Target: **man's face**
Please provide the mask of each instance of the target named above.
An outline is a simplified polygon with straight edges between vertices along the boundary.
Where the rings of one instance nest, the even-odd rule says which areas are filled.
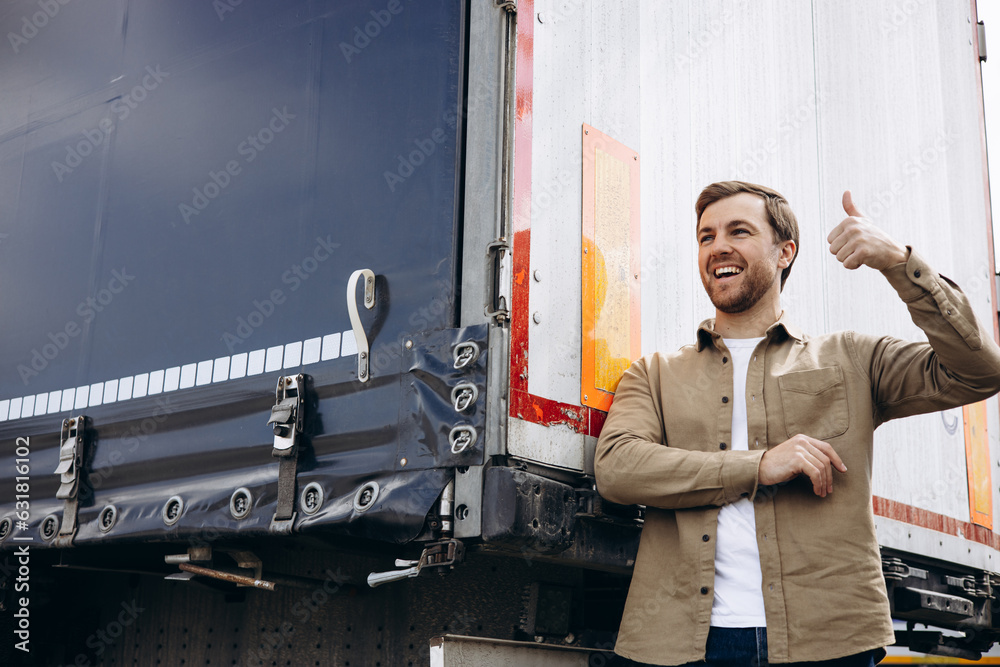
[[[769,223],[764,200],[759,196],[749,193],[740,193],[711,204],[703,212],[697,234],[699,246],[699,266],[702,282],[711,301],[719,311],[730,314],[741,313],[751,308],[772,290],[776,300],[780,292],[779,265],[782,255],[782,244],[776,244],[773,229]]]

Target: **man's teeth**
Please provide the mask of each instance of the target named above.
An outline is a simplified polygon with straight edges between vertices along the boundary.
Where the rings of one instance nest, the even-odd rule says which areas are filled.
[[[742,268],[735,267],[729,266],[731,267],[722,267],[715,270],[716,277],[720,277],[724,275],[733,274],[738,274],[742,272]]]

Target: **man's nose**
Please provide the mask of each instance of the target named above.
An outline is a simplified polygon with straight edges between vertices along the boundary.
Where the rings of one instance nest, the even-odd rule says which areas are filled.
[[[711,253],[714,255],[721,256],[730,254],[732,250],[732,247],[727,238],[720,236],[713,239],[711,246]]]

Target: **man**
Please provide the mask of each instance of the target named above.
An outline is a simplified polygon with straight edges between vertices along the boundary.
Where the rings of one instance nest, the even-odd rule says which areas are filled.
[[[773,189],[732,180],[709,185],[696,204],[700,275],[717,315],[699,325],[696,342],[668,355],[659,353],[636,361],[623,377],[596,448],[595,471],[599,492],[612,502],[647,505],[643,531],[616,651],[637,663],[729,666],[816,662],[833,667],[870,667],[894,640],[872,513],[871,486],[873,430],[884,421],[979,401],[1000,391],[1000,353],[991,332],[979,325],[964,294],[946,278],[938,275],[911,249],[900,245],[863,217],[846,191],[842,201],[847,216],[829,235],[830,250],[848,270],[864,266],[880,270],[908,307],[913,321],[925,332],[930,344],[844,332],[814,337],[804,335],[781,310],[780,293],[798,251],[798,226],[787,201]]]

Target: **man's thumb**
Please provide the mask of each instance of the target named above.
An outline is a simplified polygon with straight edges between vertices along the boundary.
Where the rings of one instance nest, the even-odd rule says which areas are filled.
[[[842,201],[844,209],[848,216],[861,217],[865,217],[863,213],[856,206],[853,201],[851,192],[848,190],[844,192]]]

